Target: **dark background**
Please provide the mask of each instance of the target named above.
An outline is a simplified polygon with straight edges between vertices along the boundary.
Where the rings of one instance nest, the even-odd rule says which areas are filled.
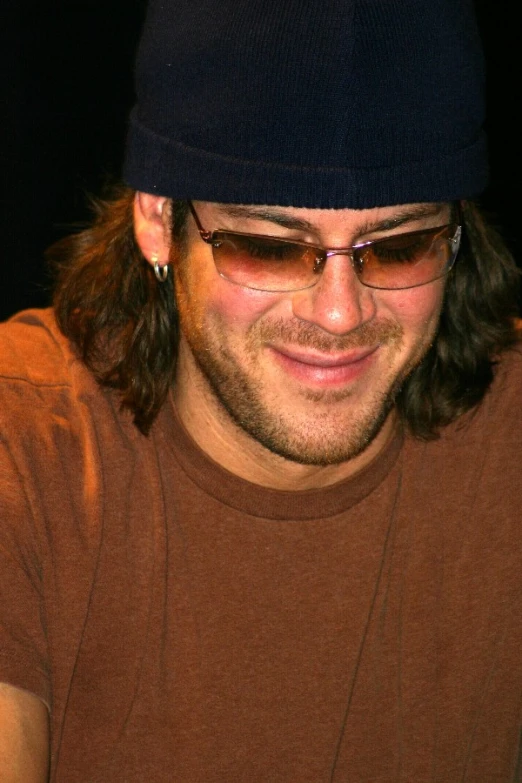
[[[50,281],[42,258],[45,247],[69,231],[72,224],[88,220],[87,194],[98,194],[106,184],[119,178],[127,113],[133,101],[132,64],[146,0],[57,0],[41,3],[29,13],[27,4],[12,0],[6,0],[3,16],[3,87],[1,95],[4,136],[2,156],[3,185],[1,223],[3,252],[0,294],[0,320],[25,307],[48,304]],[[490,140],[492,179],[482,203],[502,230],[518,261],[522,266],[522,251],[520,235],[521,185],[520,125],[517,118],[521,105],[519,26],[516,4],[476,0],[488,67],[488,129]]]

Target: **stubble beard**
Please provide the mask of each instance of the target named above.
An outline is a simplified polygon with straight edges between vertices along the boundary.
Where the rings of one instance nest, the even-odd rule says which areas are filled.
[[[303,386],[297,401],[300,413],[289,412],[287,404],[281,411],[276,397],[263,381],[262,374],[255,370],[261,346],[267,343],[310,348],[323,352],[339,352],[379,345],[388,347],[391,356],[401,347],[403,338],[402,328],[396,323],[386,319],[365,325],[343,337],[329,335],[311,324],[282,321],[258,322],[251,327],[245,341],[243,355],[247,357],[248,369],[244,369],[227,346],[226,333],[220,334],[218,330],[181,323],[182,331],[204,383],[214,400],[231,420],[244,432],[272,453],[299,464],[322,466],[338,464],[351,460],[365,450],[378,434],[394,405],[395,398],[405,377],[412,368],[391,380],[359,406],[351,386],[338,390],[313,390]],[[309,415],[302,415],[303,403],[309,407]]]

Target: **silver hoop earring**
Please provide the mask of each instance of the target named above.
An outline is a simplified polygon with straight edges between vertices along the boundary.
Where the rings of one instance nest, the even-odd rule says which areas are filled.
[[[160,266],[159,262],[156,260],[153,265],[154,271],[155,276],[159,283],[163,283],[167,280],[168,274],[169,269],[167,264]]]

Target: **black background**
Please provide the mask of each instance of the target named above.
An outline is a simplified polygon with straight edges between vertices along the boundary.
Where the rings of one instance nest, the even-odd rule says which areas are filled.
[[[88,219],[87,194],[98,194],[106,184],[119,178],[127,114],[133,101],[132,65],[146,0],[65,0],[39,3],[34,11],[18,0],[5,0],[3,16],[3,87],[1,95],[4,136],[2,147],[3,197],[1,224],[3,252],[0,294],[0,320],[22,308],[48,304],[50,283],[42,258],[45,247],[69,231],[71,225]],[[521,106],[519,25],[516,4],[475,0],[488,64],[488,124],[492,172],[491,185],[481,201],[501,228],[520,265],[522,258],[520,235],[521,183],[520,127],[518,116]]]

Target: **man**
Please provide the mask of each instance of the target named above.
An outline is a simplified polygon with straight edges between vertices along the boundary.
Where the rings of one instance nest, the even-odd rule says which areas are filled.
[[[94,226],[53,250],[60,269],[53,311],[22,313],[1,328],[1,460],[0,767],[2,781],[387,781],[514,781],[521,778],[520,481],[522,363],[515,330],[516,267],[471,200],[485,187],[480,50],[468,1],[360,0],[297,3],[157,2],[150,5],[137,67],[138,103],[131,120],[125,171],[128,188],[100,209]]]

